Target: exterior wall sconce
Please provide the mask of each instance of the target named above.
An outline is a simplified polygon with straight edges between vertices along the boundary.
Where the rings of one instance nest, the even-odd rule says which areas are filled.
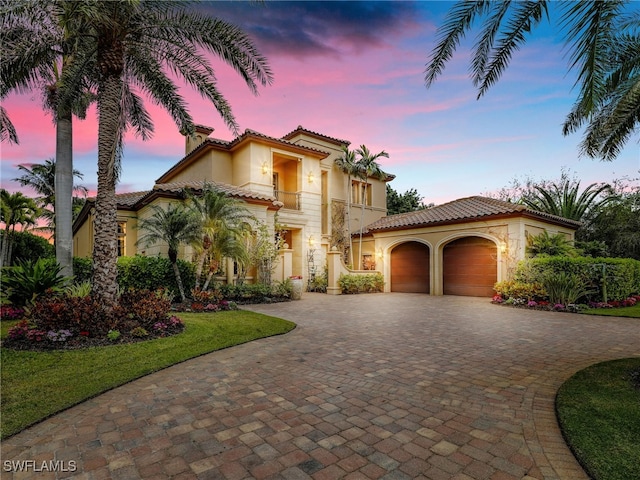
[[[383,252],[381,248],[378,248],[376,252],[376,257],[381,260],[383,257]]]
[[[313,172],[309,172],[308,177],[308,183],[313,183],[314,181],[314,174]]]
[[[315,240],[313,235],[311,235],[310,234],[308,244],[309,242],[309,247],[313,248],[315,245]]]
[[[264,161],[261,166],[262,172],[263,175],[267,175],[269,171],[269,167],[266,161]]]
[[[505,242],[501,242],[500,245],[500,252],[504,254],[507,250],[507,244]]]

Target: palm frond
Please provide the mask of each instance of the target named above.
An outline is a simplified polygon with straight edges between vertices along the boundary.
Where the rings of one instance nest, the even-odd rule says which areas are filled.
[[[460,1],[455,4],[448,13],[442,26],[437,29],[436,36],[438,42],[436,46],[432,51],[425,69],[425,84],[428,89],[444,70],[445,65],[452,57],[454,52],[467,31],[471,28],[477,16],[486,13],[491,6],[491,2],[484,0],[479,0],[475,1]]]

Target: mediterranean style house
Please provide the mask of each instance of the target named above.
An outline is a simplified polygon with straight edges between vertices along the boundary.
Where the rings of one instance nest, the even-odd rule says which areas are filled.
[[[335,160],[343,155],[342,147],[349,147],[350,142],[321,134],[299,127],[279,139],[249,129],[230,142],[210,137],[213,129],[198,124],[195,136],[185,138],[185,156],[157,179],[150,191],[118,194],[118,254],[129,256],[166,254],[166,247],[159,244],[150,248],[143,248],[137,245],[138,238],[142,236],[137,227],[139,221],[153,214],[152,206],[182,201],[182,193],[185,188],[197,191],[206,183],[246,203],[247,208],[255,218],[273,229],[276,222],[284,231],[284,238],[290,254],[286,256],[286,268],[281,269],[281,275],[289,274],[306,278],[312,273],[323,271],[332,240],[340,236],[337,231],[345,227],[346,207],[350,204],[351,226],[359,226],[362,213],[364,226],[386,215],[386,182],[395,178],[389,174],[385,179],[369,178],[365,183],[354,178],[348,186],[348,176],[335,166]],[[91,256],[93,247],[92,208],[95,200],[90,198],[74,224],[74,255],[84,257]],[[191,260],[191,247],[183,246],[179,256]],[[233,268],[230,264],[225,280],[233,282]]]
[[[276,280],[298,275],[307,280],[327,267],[329,294],[339,294],[338,279],[341,273],[365,274],[374,270],[384,274],[385,291],[478,296],[492,296],[495,282],[508,279],[518,261],[524,258],[528,237],[547,231],[551,234],[563,234],[572,242],[578,222],[531,210],[521,205],[478,196],[460,199],[442,205],[404,214],[386,216],[386,183],[396,178],[388,173],[384,179],[368,178],[365,182],[349,177],[334,165],[350,142],[308,130],[301,126],[278,139],[249,129],[230,142],[210,137],[214,129],[197,125],[195,137],[186,137],[184,157],[158,178],[150,191],[118,194],[118,255],[166,255],[166,246],[158,245],[148,248],[138,247],[138,222],[154,213],[151,206],[183,201],[185,188],[197,191],[207,183],[244,202],[256,219],[274,230],[277,223],[283,231],[285,242],[275,273]],[[89,199],[74,224],[74,255],[89,257],[93,247],[93,199]],[[355,271],[346,267],[336,245],[347,243],[344,233],[347,225],[351,226],[354,265],[362,265],[363,271]],[[234,282],[233,262],[228,261],[221,281]],[[190,246],[182,246],[181,258],[191,259],[193,254]],[[361,221],[365,226],[361,250],[358,232]]]

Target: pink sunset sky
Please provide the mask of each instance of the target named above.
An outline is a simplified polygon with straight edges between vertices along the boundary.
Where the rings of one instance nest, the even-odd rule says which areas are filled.
[[[374,152],[386,150],[390,156],[379,161],[385,171],[397,175],[391,186],[400,193],[414,187],[426,202],[439,204],[462,197],[492,192],[508,186],[514,178],[558,179],[563,169],[575,174],[583,184],[639,177],[640,155],[636,136],[613,163],[578,157],[579,133],[564,138],[560,128],[578,93],[573,88],[575,73],[566,71],[568,61],[562,37],[553,20],[540,27],[516,55],[500,81],[479,101],[468,74],[470,43],[462,45],[440,79],[428,91],[424,85],[424,68],[435,43],[435,34],[452,2],[269,2],[262,4],[239,2],[206,3],[200,8],[238,25],[250,34],[269,61],[275,77],[273,85],[261,88],[258,97],[252,95],[234,71],[214,60],[220,89],[230,103],[242,131],[247,128],[278,138],[299,126],[351,142],[351,149],[363,144]],[[19,164],[39,163],[55,155],[55,135],[51,117],[43,113],[40,92],[22,95],[14,94],[2,101],[16,127],[21,144],[1,146],[1,187],[16,192]],[[153,139],[146,142],[127,136],[119,193],[151,189],[155,180],[184,155],[184,140],[168,115],[155,105],[148,105],[156,127]],[[74,120],[74,167],[85,175],[82,184],[95,193],[97,156],[97,120],[94,108],[84,121]],[[186,86],[182,90],[195,122],[215,127],[214,137],[228,140],[233,137],[216,111]]]

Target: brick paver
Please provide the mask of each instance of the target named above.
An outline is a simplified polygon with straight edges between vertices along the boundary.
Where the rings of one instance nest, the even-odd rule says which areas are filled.
[[[334,297],[306,293],[301,301],[246,308],[295,321],[299,326],[287,335],[260,340],[197,358],[114,389],[15,435],[2,443],[3,479],[56,478],[101,479],[157,478],[190,479],[431,479],[551,479],[584,480],[588,479],[564,443],[553,412],[556,389],[573,373],[598,361],[640,355],[638,320],[529,311],[493,306],[485,299],[404,294],[382,294]],[[75,466],[75,471],[51,473],[41,471],[7,472],[5,461],[33,460],[40,467],[43,462],[59,461],[63,467]]]

